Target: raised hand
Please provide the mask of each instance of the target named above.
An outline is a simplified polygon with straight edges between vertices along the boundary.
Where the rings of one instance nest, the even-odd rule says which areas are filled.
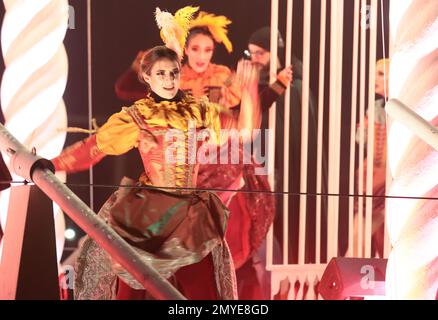
[[[288,87],[293,81],[293,72],[292,65],[290,65],[278,73],[277,78],[285,87]]]
[[[246,60],[240,60],[237,66],[236,77],[235,81],[238,83],[242,91],[246,90],[251,91],[257,90],[259,78],[260,71],[260,67],[250,61]]]
[[[239,122],[238,129],[246,129],[251,130],[260,127],[261,115],[258,91],[258,86],[260,70],[259,66],[247,60],[241,60],[238,64],[236,74],[236,80],[240,85],[242,94],[241,99],[241,105],[239,117]],[[242,138],[247,141],[251,141],[251,133],[247,136]]]

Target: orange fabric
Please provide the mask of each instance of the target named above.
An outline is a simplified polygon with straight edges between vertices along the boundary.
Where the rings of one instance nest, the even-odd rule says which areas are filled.
[[[150,97],[136,101],[133,106],[139,112],[140,116],[147,126],[151,128],[171,128],[180,130],[186,133],[189,128],[189,120],[193,121],[197,128],[211,128],[219,137],[220,129],[219,109],[216,105],[209,103],[199,103],[189,96],[179,102],[174,102],[164,101],[157,103]],[[102,152],[112,155],[119,155],[124,153],[135,147],[137,147],[140,129],[138,125],[127,111],[127,109],[123,109],[122,111],[111,116],[107,122],[99,130],[97,134],[97,145]]]
[[[239,104],[241,95],[240,90],[237,85],[233,81],[233,75],[230,69],[226,66],[210,63],[204,73],[200,74],[197,73],[187,65],[184,65],[181,70],[181,90],[186,91],[190,91],[193,96],[197,99],[210,93],[209,96],[210,101],[221,104],[226,107],[232,107]]]
[[[71,173],[83,170],[86,170],[103,159],[107,155],[97,148],[96,135],[93,136],[78,142],[64,149],[62,153],[57,157],[51,160],[55,167],[55,171],[65,171]]]
[[[219,299],[216,286],[214,272],[214,267],[211,254],[210,254],[199,262],[182,268],[177,271],[170,281],[188,300],[217,300]],[[152,299],[151,295],[145,290],[137,290],[132,288],[121,280],[118,278],[117,300],[148,300]]]
[[[175,274],[176,286],[185,297],[189,300],[218,300],[219,298],[215,281],[215,275],[213,261],[211,254],[210,254],[198,263],[189,265],[178,270]]]
[[[98,130],[97,134],[66,148],[61,155],[52,160],[57,171],[65,171],[70,173],[88,169],[107,155],[121,155],[138,146],[141,140],[144,151],[152,148],[151,139],[146,139],[146,135],[140,135],[141,129],[129,112],[130,108],[125,108],[121,111],[112,115],[106,123]],[[177,129],[187,134],[190,118],[197,129],[208,128],[214,131],[216,138],[220,136],[221,125],[219,115],[219,106],[206,102],[197,103],[192,97],[186,97],[179,102],[172,102],[164,101],[156,104],[152,98],[148,97],[136,102],[132,108],[137,110],[142,122],[151,130],[165,131],[169,129]],[[160,139],[159,149],[160,159],[164,165],[164,139]],[[209,143],[219,143],[213,140]],[[164,138],[162,131],[160,136]],[[157,139],[151,136],[152,140]]]
[[[242,193],[237,193],[232,199],[229,205],[229,209],[231,213],[228,222],[228,226],[226,230],[226,238],[232,255],[235,268],[238,269],[248,260],[251,252],[250,238],[251,218],[247,210],[246,199]]]

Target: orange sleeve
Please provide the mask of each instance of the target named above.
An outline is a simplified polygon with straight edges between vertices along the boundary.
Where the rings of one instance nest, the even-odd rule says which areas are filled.
[[[52,160],[56,170],[71,173],[86,170],[100,161],[107,155],[119,155],[128,151],[137,146],[138,141],[139,129],[131,117],[126,111],[122,111],[111,116],[107,122],[100,128],[96,134],[88,138],[78,142],[64,149],[60,155]]]
[[[62,153],[57,157],[52,160],[56,171],[65,171],[71,173],[86,170],[88,169],[100,161],[105,157],[105,154],[98,149],[96,142],[96,135],[93,135],[88,138],[78,142],[64,149]]]
[[[122,111],[112,115],[108,120],[98,131],[96,135],[97,148],[107,155],[120,155],[125,153],[137,146],[140,129],[129,114],[124,109]]]
[[[224,87],[223,91],[222,102],[223,106],[230,108],[237,106],[240,102],[241,98],[241,94],[240,86],[234,80],[234,75],[232,71],[226,67],[221,68],[222,77],[224,78],[224,83],[223,81]]]

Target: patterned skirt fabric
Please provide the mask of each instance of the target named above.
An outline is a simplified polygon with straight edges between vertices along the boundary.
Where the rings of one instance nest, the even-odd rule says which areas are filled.
[[[263,241],[275,217],[275,197],[270,193],[271,189],[266,175],[257,175],[256,170],[259,166],[255,164],[215,165],[202,165],[199,170],[197,185],[200,188],[239,190],[238,192],[216,192],[219,197],[226,202],[229,207],[231,212],[226,235],[227,241],[230,247],[236,269],[248,261]],[[241,180],[241,184],[235,183]]]
[[[236,289],[234,267],[224,236],[228,214],[228,210],[216,195],[209,192],[191,192],[185,194],[154,189],[138,188],[121,188],[113,194],[103,206],[98,215],[140,253],[145,261],[153,267],[166,279],[171,279],[178,270],[187,266],[199,263],[210,254],[213,262],[217,294],[218,299],[236,299]],[[144,288],[89,237],[84,243],[76,265],[75,294],[75,299],[115,299],[117,295],[117,286],[118,278],[135,290]],[[121,184],[125,185],[132,184],[132,180],[124,179]]]

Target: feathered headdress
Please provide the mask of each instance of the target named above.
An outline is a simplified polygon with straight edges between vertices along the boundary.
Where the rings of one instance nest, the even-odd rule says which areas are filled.
[[[212,35],[214,39],[217,43],[222,43],[230,54],[233,48],[232,44],[227,35],[228,31],[227,26],[232,23],[227,17],[223,16],[216,16],[213,14],[201,11],[198,16],[194,19],[190,21],[190,29],[197,27],[207,27],[209,31]]]
[[[157,6],[155,16],[157,24],[160,30],[160,35],[163,41],[167,47],[173,50],[177,53],[180,58],[182,58],[183,54],[184,47],[188,32],[190,28],[190,22],[193,16],[193,14],[199,10],[199,7],[186,6],[176,12],[174,16],[170,13],[165,11],[161,11]]]

